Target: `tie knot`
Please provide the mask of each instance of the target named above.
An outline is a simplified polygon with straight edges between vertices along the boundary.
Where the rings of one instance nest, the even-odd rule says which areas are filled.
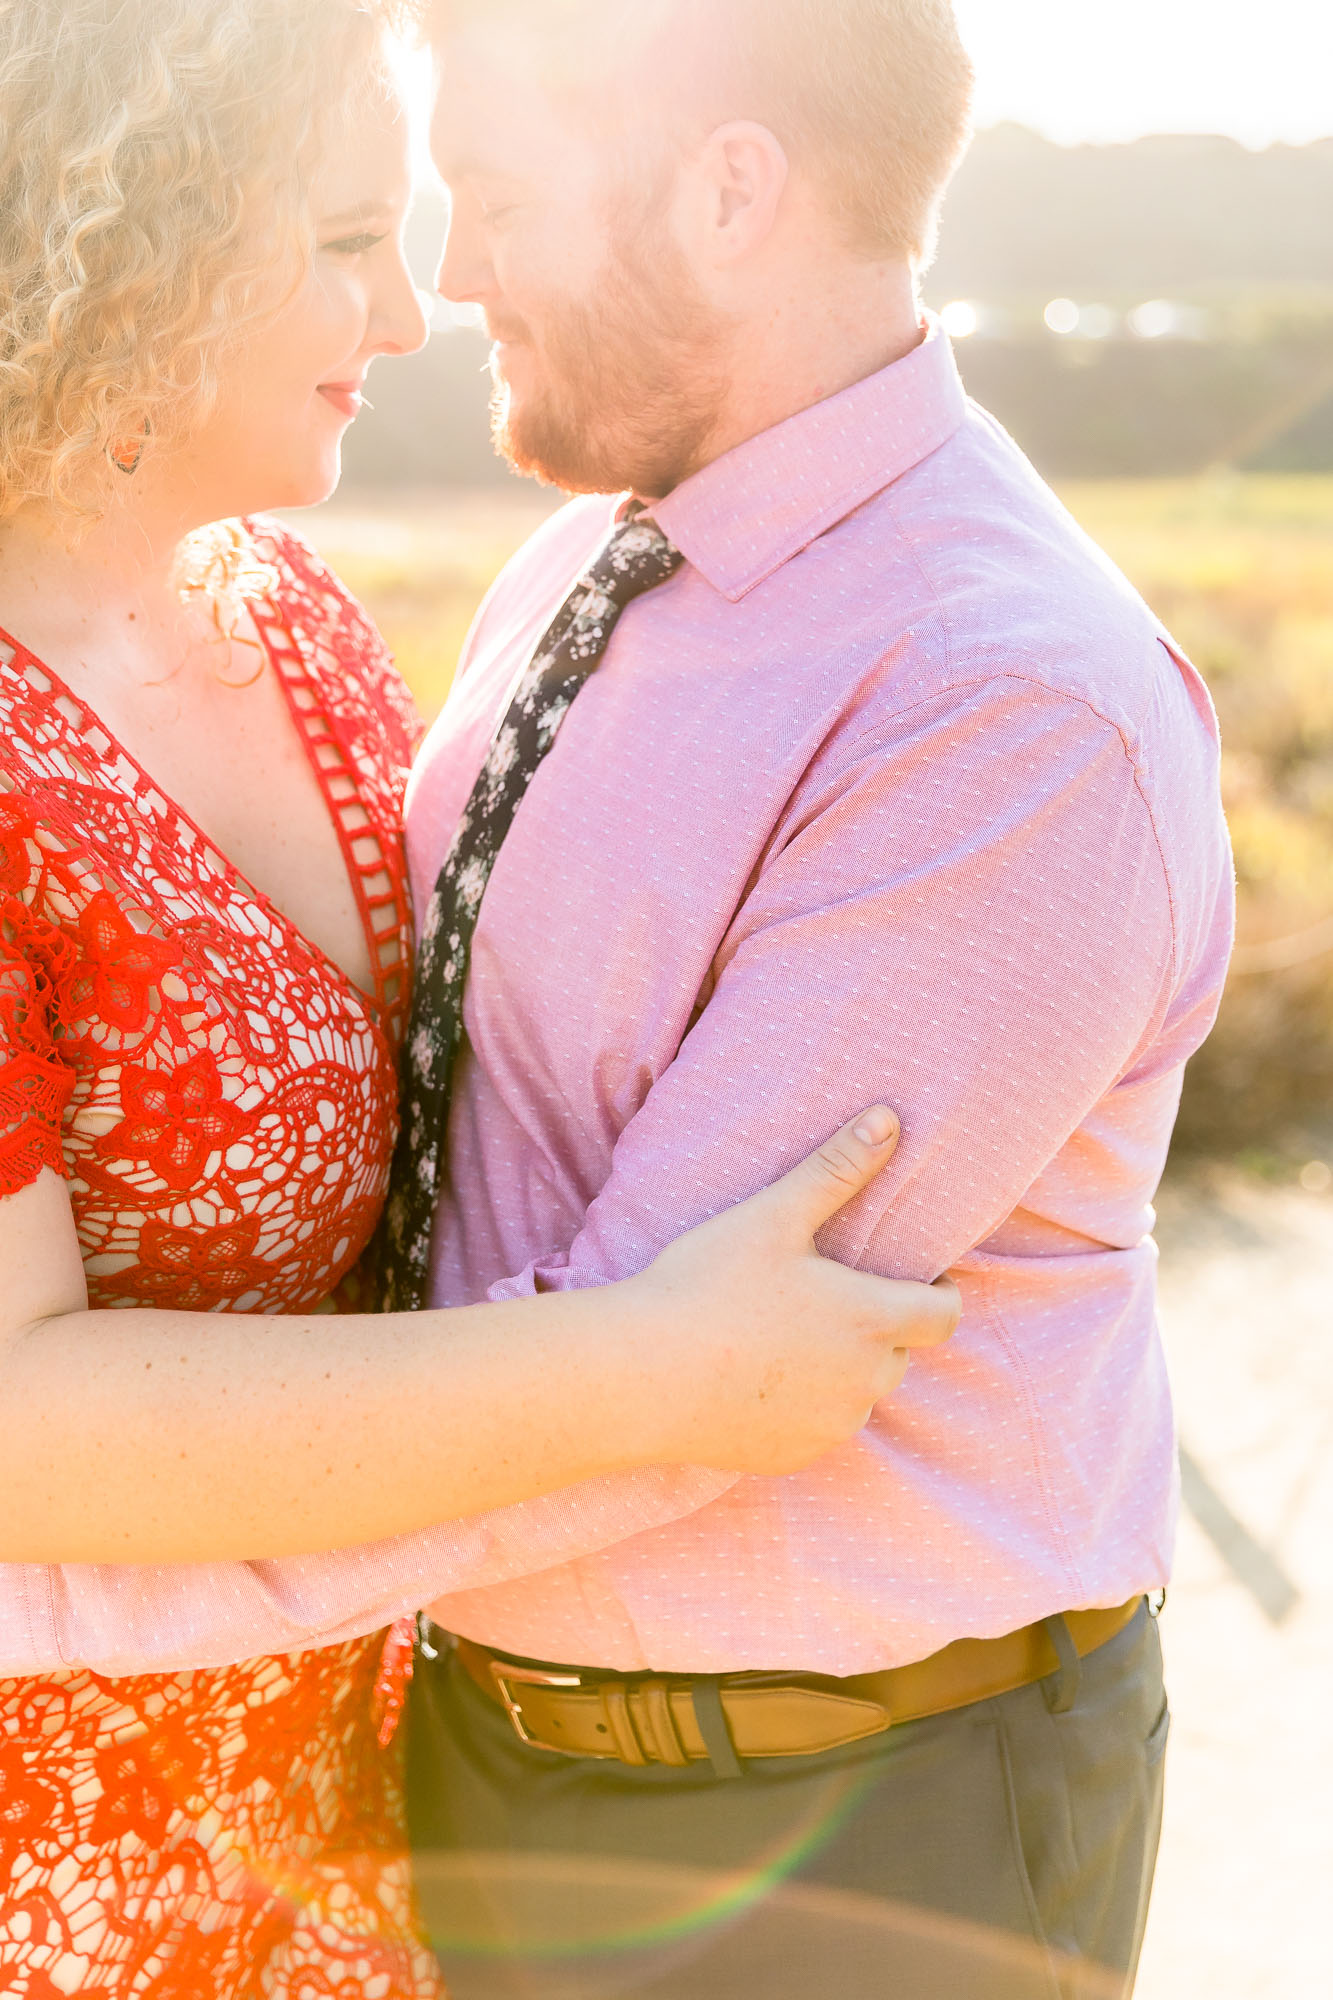
[[[622,609],[634,598],[668,580],[684,559],[652,518],[640,512],[618,524],[586,576],[585,583],[590,589],[607,594]]]

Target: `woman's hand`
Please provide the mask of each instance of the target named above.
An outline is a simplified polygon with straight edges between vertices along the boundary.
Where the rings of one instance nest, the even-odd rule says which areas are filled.
[[[814,1233],[873,1179],[894,1153],[898,1122],[884,1111],[868,1113],[772,1188],[680,1239],[640,1276],[618,1284],[438,1312],[394,1315],[213,1315],[147,1308],[90,1310],[68,1185],[51,1172],[0,1205],[0,1561],[23,1563],[167,1563],[280,1557],[388,1539],[637,1466],[688,1463],[770,1475],[798,1469],[853,1435],[904,1376],[908,1350],[947,1339],[959,1314],[955,1290],[886,1282],[819,1258]]]
[[[952,1337],[962,1305],[952,1281],[929,1286],[877,1278],[820,1257],[814,1243],[816,1232],[881,1172],[896,1151],[900,1128],[894,1113],[878,1106],[850,1124],[774,1186],[678,1239],[632,1285],[661,1321],[661,1393],[670,1437],[666,1458],[772,1476],[799,1470],[864,1429],[875,1405],[901,1386],[912,1349],[936,1347]]]

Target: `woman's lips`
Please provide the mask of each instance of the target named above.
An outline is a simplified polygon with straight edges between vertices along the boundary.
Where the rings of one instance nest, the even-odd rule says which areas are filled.
[[[349,421],[357,417],[363,406],[363,397],[359,388],[354,383],[333,383],[319,385],[318,393]]]

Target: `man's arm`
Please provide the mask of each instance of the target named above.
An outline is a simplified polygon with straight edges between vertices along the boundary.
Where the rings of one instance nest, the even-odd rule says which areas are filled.
[[[896,1276],[933,1279],[990,1236],[1159,1028],[1175,976],[1171,902],[1155,833],[1124,738],[1088,705],[1017,677],[998,676],[919,705],[811,774],[723,946],[710,999],[678,1055],[619,1139],[610,1176],[567,1256],[496,1287],[492,1296],[603,1282],[640,1267],[678,1233],[782,1173],[846,1107],[881,1094],[901,1111],[905,1135],[891,1170],[823,1235],[822,1248],[842,1261]]]

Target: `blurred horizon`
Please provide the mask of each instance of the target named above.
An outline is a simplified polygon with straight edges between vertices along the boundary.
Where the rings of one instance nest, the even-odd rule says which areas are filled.
[[[1057,477],[1187,475],[1217,468],[1333,472],[1333,138],[1254,151],[1226,134],[1152,134],[1124,143],[1063,145],[1008,121],[979,133],[946,201],[938,256],[923,280],[925,302],[945,314],[969,388],[1012,431],[1043,473]],[[427,351],[374,374],[374,414],[363,417],[347,446],[347,477],[354,488],[402,485],[491,486],[515,483],[494,458],[489,438],[487,345],[472,316],[440,304]],[[410,252],[419,283],[432,285],[446,223],[445,196],[437,184],[422,187],[410,228]]]

